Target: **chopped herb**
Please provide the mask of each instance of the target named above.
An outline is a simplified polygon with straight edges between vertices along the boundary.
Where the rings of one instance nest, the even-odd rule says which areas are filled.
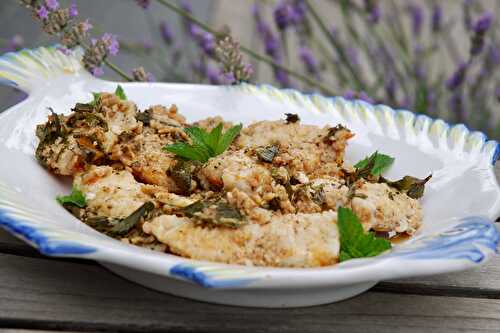
[[[300,120],[298,114],[289,113],[285,113],[286,118],[285,120],[287,124],[299,122]]]
[[[121,85],[118,85],[116,89],[114,94],[120,98],[122,100],[127,100],[127,96],[126,96],[124,91]]]
[[[63,196],[57,196],[56,199],[61,205],[63,205],[67,204],[77,206],[81,208],[85,207],[86,205],[86,199],[84,194],[79,190],[75,187],[73,186],[72,190],[70,194],[71,195]]]
[[[269,145],[271,146],[261,147],[256,149],[256,152],[257,156],[261,161],[271,163],[276,155],[278,154],[278,147],[275,145]]]
[[[240,131],[243,126],[240,124],[232,127],[222,134],[223,124],[219,123],[210,133],[201,128],[197,127],[193,127],[185,128],[184,130],[192,140],[192,144],[181,142],[165,146],[163,149],[189,160],[199,161],[204,163],[208,161],[209,158],[214,157],[224,152],[228,148]]]
[[[345,261],[350,259],[376,256],[385,251],[391,248],[391,243],[383,238],[378,238],[372,233],[365,233],[363,227],[358,218],[351,209],[347,208],[339,207],[338,212],[338,219],[337,224],[340,236],[340,262]]]
[[[193,162],[179,159],[175,165],[169,170],[170,174],[176,185],[179,189],[180,193],[184,194],[188,194],[191,190],[192,176],[191,171],[192,163]]]
[[[99,217],[89,218],[85,221],[88,225],[99,231],[107,234],[111,236],[115,236],[124,235],[130,231],[140,220],[155,208],[155,205],[151,202],[147,202],[142,205],[136,210],[127,217],[123,219],[117,219],[105,217]]]
[[[380,154],[377,150],[376,152],[355,164],[354,167],[359,170],[367,170],[371,175],[376,177],[381,175],[385,171],[392,165],[395,159],[392,157],[384,154]]]
[[[405,176],[401,179],[396,181],[389,181],[385,179],[381,180],[386,183],[390,186],[395,188],[406,193],[410,197],[414,199],[418,199],[422,197],[424,193],[425,188],[425,184],[431,179],[432,175],[430,175],[425,178],[421,179],[410,176]]]
[[[142,112],[138,112],[135,117],[137,121],[141,121],[144,125],[149,126],[150,124],[151,119],[151,115],[149,110],[146,110]]]
[[[247,223],[245,217],[241,214],[239,210],[232,206],[222,199],[211,199],[207,200],[200,200],[182,209],[182,213],[186,216],[202,223],[206,223],[211,225],[235,228],[239,227]]]
[[[334,138],[336,134],[336,133],[342,130],[345,130],[351,132],[347,128],[340,124],[339,124],[334,127],[329,128],[326,136],[323,140],[323,142],[327,143],[331,141],[333,136]]]

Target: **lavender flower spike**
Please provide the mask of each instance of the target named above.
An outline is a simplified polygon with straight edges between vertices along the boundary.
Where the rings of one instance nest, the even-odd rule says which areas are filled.
[[[472,57],[478,54],[483,50],[484,44],[484,39],[485,33],[490,29],[493,19],[493,15],[489,12],[484,13],[473,25],[472,29],[474,33],[471,39],[471,44],[470,53]]]
[[[458,67],[457,69],[452,75],[446,82],[446,87],[451,91],[455,90],[458,87],[462,84],[465,78],[467,69],[467,64],[463,63],[461,63]]]
[[[437,32],[441,30],[442,26],[442,10],[441,6],[437,5],[436,4],[433,8],[432,15],[432,30],[433,32]]]
[[[102,37],[102,41],[106,44],[108,52],[112,55],[114,56],[118,54],[119,50],[119,43],[116,37],[116,36],[113,35],[109,33],[105,33]]]
[[[318,61],[309,47],[305,46],[301,46],[299,49],[299,56],[301,60],[304,64],[308,73],[316,75],[318,75]]]
[[[477,34],[484,34],[491,26],[493,19],[493,14],[489,12],[487,12],[481,16],[474,24],[473,27],[473,31]]]
[[[281,0],[278,4],[274,10],[273,15],[278,29],[283,30],[287,28],[289,26],[294,22],[294,10],[291,3],[289,1]]]
[[[56,0],[45,0],[45,4],[47,8],[51,11],[54,11],[58,9],[59,5],[58,1]]]
[[[48,19],[48,13],[49,13],[46,7],[42,5],[41,7],[36,10],[37,16],[41,19],[45,20]]]
[[[408,9],[411,17],[413,34],[418,35],[416,36],[420,35],[423,22],[424,18],[424,14],[423,13],[422,8],[414,4],[412,4],[408,6]]]
[[[76,3],[72,3],[69,8],[69,14],[71,18],[74,18],[78,16],[78,9]]]
[[[160,30],[162,38],[167,45],[171,45],[173,42],[173,35],[172,31],[167,23],[168,22],[162,21],[160,24]]]
[[[146,72],[144,68],[142,66],[134,69],[133,68],[132,74],[135,81],[144,82],[151,82],[155,81],[155,79],[152,73]]]

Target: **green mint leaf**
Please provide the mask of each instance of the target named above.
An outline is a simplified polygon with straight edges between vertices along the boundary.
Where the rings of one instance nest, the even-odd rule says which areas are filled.
[[[379,176],[390,167],[393,163],[395,159],[393,157],[380,153],[376,152],[355,164],[354,167],[357,169],[364,169],[370,166],[369,170],[370,174],[374,176]]]
[[[75,187],[73,187],[71,192],[70,195],[64,196],[57,196],[56,199],[61,205],[68,204],[74,205],[79,207],[82,208],[86,206],[86,199],[84,194],[79,190]]]
[[[121,85],[118,85],[116,89],[114,94],[120,98],[122,100],[127,100],[127,96],[125,94],[124,90]]]
[[[92,91],[93,99],[92,101],[87,104],[89,104],[93,106],[96,106],[98,104],[101,97],[101,93],[93,92]]]
[[[199,161],[203,163],[207,162],[210,156],[208,151],[202,147],[198,146],[192,146],[186,143],[179,142],[174,144],[168,145],[163,149],[183,158],[190,160]]]
[[[209,135],[207,136],[206,140],[206,144],[214,150],[217,146],[222,134],[223,125],[224,124],[220,123],[214,128],[213,128]]]
[[[227,149],[234,139],[239,133],[242,127],[242,124],[231,127],[222,135],[223,124],[221,122],[209,133],[203,129],[195,126],[183,129],[191,139],[192,145],[182,142],[180,142],[165,146],[163,149],[186,159],[198,161],[205,163],[209,158],[214,157],[222,153]]]
[[[209,134],[205,130],[198,127],[192,126],[194,127],[185,128],[184,130],[192,140],[194,146],[198,146],[201,147],[207,151],[211,157],[214,153],[214,150],[212,149],[208,143],[209,139],[208,140]]]
[[[234,126],[230,128],[224,133],[220,139],[216,148],[215,151],[217,155],[223,153],[230,145],[236,137],[240,132],[242,128],[242,124],[240,124]]]
[[[391,243],[383,238],[378,238],[372,233],[365,233],[363,227],[358,218],[351,209],[347,208],[339,207],[338,214],[337,224],[340,236],[340,252],[339,259],[341,262],[351,259],[375,256],[391,248]]]

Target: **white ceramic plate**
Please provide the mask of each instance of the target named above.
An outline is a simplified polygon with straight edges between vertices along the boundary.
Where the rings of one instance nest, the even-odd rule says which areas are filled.
[[[285,112],[297,113],[304,123],[320,125],[342,123],[357,133],[347,148],[346,162],[354,162],[376,150],[395,156],[396,162],[387,175],[390,179],[409,174],[420,177],[434,174],[423,199],[424,223],[414,238],[393,248],[391,252],[374,258],[353,260],[331,267],[303,269],[252,267],[197,261],[127,245],[98,233],[69,214],[53,199],[59,194],[69,192],[70,184],[51,175],[35,161],[34,152],[36,145],[35,126],[46,121],[50,106],[58,113],[68,113],[75,102],[91,100],[91,91],[114,91],[118,83],[96,79],[82,70],[79,53],[67,56],[53,48],[41,48],[2,55],[0,59],[0,79],[29,93],[28,99],[0,114],[0,226],[33,245],[43,254],[96,260],[116,273],[146,286],[173,294],[216,303],[268,307],[288,307],[314,305],[341,300],[363,292],[381,280],[418,276],[464,270],[484,263],[494,254],[500,238],[499,233],[492,222],[500,213],[500,192],[492,167],[500,152],[498,142],[488,141],[480,132],[471,132],[462,125],[451,126],[442,121],[404,111],[395,111],[385,106],[373,106],[363,102],[303,94],[297,91],[250,85],[222,86],[152,83],[122,83],[128,97],[143,108],[153,104],[177,104],[183,114],[191,121],[213,115],[220,115],[229,120],[247,124],[256,120],[282,118]]]

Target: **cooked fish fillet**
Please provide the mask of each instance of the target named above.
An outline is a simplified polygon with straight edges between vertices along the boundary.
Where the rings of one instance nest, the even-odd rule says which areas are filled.
[[[363,180],[357,183],[356,195],[352,200],[351,205],[354,212],[359,218],[365,230],[388,231],[393,231],[400,233],[414,234],[421,225],[423,217],[422,207],[418,200],[411,198],[386,184],[382,183],[371,183]]]
[[[147,201],[151,201],[150,196],[143,192],[144,185],[136,181],[131,173],[125,170],[118,171],[108,166],[93,166],[87,171],[76,175],[74,179],[74,186],[84,193],[87,202],[86,211],[95,216],[104,216],[114,218],[124,218],[128,216]]]
[[[252,223],[247,224],[237,229],[221,227],[214,228],[202,225],[198,225],[186,218],[181,218],[174,215],[163,215],[143,224],[143,231],[153,235],[160,241],[168,246],[170,251],[185,257],[202,260],[239,264],[262,266],[291,267],[310,267],[330,265],[337,262],[339,253],[339,238],[336,222],[337,214],[332,211],[326,211],[322,213],[310,214],[292,214],[275,216],[270,223],[263,225]]]

